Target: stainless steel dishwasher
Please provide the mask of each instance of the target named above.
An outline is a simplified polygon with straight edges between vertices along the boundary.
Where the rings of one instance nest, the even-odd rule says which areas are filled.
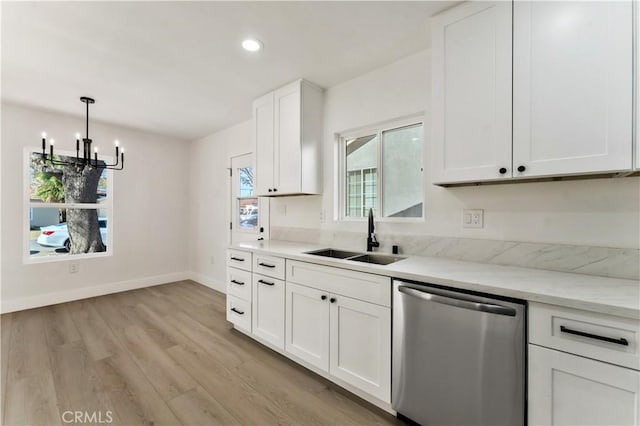
[[[505,425],[526,425],[526,396],[525,387],[526,361],[525,354],[526,302],[475,293],[458,291],[428,284],[393,280],[393,339],[392,406],[400,415],[420,424],[444,426]]]

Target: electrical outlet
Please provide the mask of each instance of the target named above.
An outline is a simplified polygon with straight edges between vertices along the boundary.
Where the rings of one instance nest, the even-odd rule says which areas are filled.
[[[484,223],[483,216],[483,209],[464,209],[462,217],[463,219],[462,228],[483,228]]]
[[[69,266],[69,273],[71,274],[78,273],[79,269],[79,264],[77,263],[70,263]]]

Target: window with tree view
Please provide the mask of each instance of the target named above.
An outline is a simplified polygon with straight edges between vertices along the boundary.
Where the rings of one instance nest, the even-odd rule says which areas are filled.
[[[110,171],[90,166],[74,165],[54,165],[43,161],[40,152],[28,152],[25,168],[28,174],[28,186],[26,195],[28,199],[28,223],[26,232],[28,232],[28,259],[33,260],[63,259],[71,256],[85,256],[110,254],[109,247],[111,227],[110,218],[111,214]],[[62,160],[73,162],[75,157],[61,155],[56,157]]]
[[[237,200],[238,204],[237,209],[238,214],[237,221],[238,228],[242,230],[253,230],[257,229],[258,223],[258,198],[253,195],[254,187],[254,173],[252,167],[242,167],[237,169]]]
[[[342,138],[343,145],[344,185],[343,210],[345,218],[361,218],[368,215],[369,209],[373,209],[374,215],[386,218],[423,218],[423,122],[415,121],[380,127]]]

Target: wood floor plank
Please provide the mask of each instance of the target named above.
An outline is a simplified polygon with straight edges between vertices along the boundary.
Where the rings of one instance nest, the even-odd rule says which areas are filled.
[[[353,395],[349,395],[344,391],[339,390],[334,384],[315,395],[332,407],[332,409],[341,413],[352,420],[357,424],[362,425],[399,425],[403,424],[393,416],[375,407]]]
[[[169,405],[179,418],[183,425],[239,425],[240,423],[219,403],[214,399],[201,387],[197,388],[181,395],[169,401]]]
[[[195,388],[197,384],[194,379],[190,376],[167,354],[152,339],[140,326],[134,325],[126,328],[123,332],[118,334],[121,341],[124,346],[156,390],[166,402],[167,401],[179,395]]]
[[[10,313],[0,315],[0,336],[1,340],[0,345],[0,362],[1,372],[0,377],[1,382],[0,395],[6,395],[6,388],[8,376],[8,365],[11,334],[11,330],[13,322],[13,315]],[[0,406],[0,422],[4,417],[6,397],[1,399]]]
[[[213,357],[194,345],[181,345],[169,349],[168,353],[211,395],[215,396],[216,400],[222,404],[228,412],[242,424],[248,425],[263,424],[290,424],[294,422],[283,411],[279,410],[266,398],[252,388]]]
[[[165,318],[159,315],[145,303],[146,304],[141,303],[135,306],[135,310],[136,314],[145,330],[161,347],[166,348],[172,347],[181,343],[185,343],[190,341],[178,328]]]
[[[105,321],[92,305],[88,299],[69,303],[69,310],[72,318],[82,338],[85,345],[93,360],[99,360],[120,353],[122,349],[113,333],[111,329]]]
[[[252,359],[251,355],[245,350],[237,346],[222,338],[211,330],[184,313],[179,314],[166,318],[170,321],[195,343],[208,352],[214,354],[221,363],[229,368],[237,366],[248,360]]]
[[[49,306],[44,310],[44,322],[47,339],[49,345],[59,345],[80,340],[81,338],[80,334],[71,317],[68,304],[67,303]]]
[[[51,371],[47,370],[38,374],[26,377],[14,382],[8,387],[7,392],[4,396],[6,400],[6,410],[4,414],[3,425],[20,425],[39,426],[58,425],[62,424],[61,415],[58,409],[56,392]]]
[[[49,348],[51,360],[54,384],[60,413],[62,414],[66,411],[80,411],[106,419],[107,412],[111,412],[114,423],[121,423],[98,375],[93,361],[87,349],[81,340],[67,344],[54,346]]]
[[[279,409],[287,413],[293,420],[295,424],[321,425],[326,424],[339,424],[343,425],[356,424],[354,420],[334,410],[331,405],[317,397],[315,393],[297,387],[285,376],[280,373],[270,369],[265,365],[256,360],[251,360],[233,369],[244,381],[248,383],[258,392],[262,393]]]
[[[46,335],[44,326],[43,315],[45,308],[37,308],[13,313],[13,317],[11,331],[10,345],[8,353],[8,361],[7,386],[16,381],[32,375],[36,375],[50,370],[50,366],[47,347]]]
[[[179,424],[178,420],[165,402],[150,383],[136,364],[127,354],[122,354],[96,361],[96,369],[101,379],[105,389],[121,421],[126,425],[174,425]]]

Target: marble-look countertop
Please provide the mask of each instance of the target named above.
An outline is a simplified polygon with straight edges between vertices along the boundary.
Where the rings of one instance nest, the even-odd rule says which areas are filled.
[[[318,264],[387,276],[395,278],[419,281],[510,297],[591,311],[636,319],[640,319],[640,281],[541,270],[421,256],[401,256],[406,258],[388,265],[378,265],[311,255],[305,252],[329,247],[283,241],[268,240],[233,244],[230,248],[244,250]]]

